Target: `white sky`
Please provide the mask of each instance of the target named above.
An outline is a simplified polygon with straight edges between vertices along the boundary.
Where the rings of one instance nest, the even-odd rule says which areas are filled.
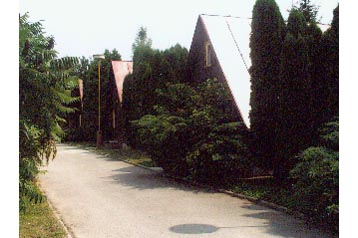
[[[105,49],[117,49],[124,60],[130,60],[132,56],[131,47],[140,25],[147,27],[149,36],[153,41],[153,48],[165,49],[178,43],[189,49],[198,15],[202,13],[250,17],[255,0],[183,0],[179,1],[159,0],[142,1],[136,0],[104,0],[100,1],[84,0],[19,0],[20,13],[30,12],[30,21],[44,20],[43,25],[48,35],[54,35],[56,42],[56,49],[60,56],[82,56],[89,57],[97,53],[103,53]],[[333,16],[333,9],[338,5],[338,0],[314,0],[320,7],[319,15],[324,23],[330,23]],[[276,0],[285,19],[288,15],[287,11],[292,4],[292,0]]]

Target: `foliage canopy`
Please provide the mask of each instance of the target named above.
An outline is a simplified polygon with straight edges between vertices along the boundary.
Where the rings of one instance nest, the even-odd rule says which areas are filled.
[[[41,22],[29,23],[27,14],[19,17],[19,104],[20,111],[19,116],[19,139],[20,143],[19,154],[19,187],[20,211],[25,208],[25,199],[28,198],[32,201],[38,202],[42,200],[42,196],[33,184],[35,178],[44,159],[48,162],[56,153],[56,148],[55,141],[59,141],[64,134],[60,124],[65,122],[65,116],[75,110],[65,105],[75,102],[78,98],[71,97],[71,90],[77,86],[77,79],[72,76],[72,67],[78,62],[77,58],[68,57],[62,58],[57,58],[57,53],[54,49],[54,38],[45,36]]]

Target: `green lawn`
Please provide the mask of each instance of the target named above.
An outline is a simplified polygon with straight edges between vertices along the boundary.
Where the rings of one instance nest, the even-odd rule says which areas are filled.
[[[71,145],[98,153],[99,154],[104,155],[112,159],[117,160],[121,160],[133,163],[133,164],[140,165],[148,167],[154,167],[155,165],[151,158],[147,155],[144,153],[137,150],[131,149],[129,148],[125,150],[115,149],[111,149],[103,147],[101,148],[96,148],[96,146],[92,144],[86,143],[68,143]]]
[[[62,238],[66,237],[66,233],[46,201],[39,204],[35,204],[28,202],[28,205],[26,209],[26,213],[20,213],[19,218],[19,222],[20,230],[19,228],[20,238]]]
[[[277,184],[273,178],[264,178],[262,179],[253,179],[241,180],[234,184],[228,187],[229,190],[248,196],[258,199],[266,200],[266,201],[278,204],[279,205],[284,206],[288,208],[293,208],[295,203],[292,198],[292,187],[288,184]]]

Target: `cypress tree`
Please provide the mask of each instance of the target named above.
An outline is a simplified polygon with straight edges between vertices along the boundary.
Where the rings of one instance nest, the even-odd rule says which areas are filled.
[[[306,22],[303,14],[296,9],[292,9],[290,12],[287,25],[287,34],[282,48],[279,80],[281,88],[279,97],[280,101],[279,105],[280,109],[279,120],[280,125],[278,132],[279,139],[277,156],[274,162],[274,174],[276,178],[281,179],[285,178],[288,174],[288,172],[292,165],[291,156],[295,155],[301,150],[310,145],[310,135],[309,137],[310,127],[308,124],[311,118],[310,107],[311,90],[308,63],[309,57],[307,43],[305,37]]]
[[[131,121],[137,120],[146,115],[151,115],[155,114],[155,105],[160,105],[164,103],[158,97],[158,91],[165,89],[168,82],[175,83],[184,80],[181,78],[186,77],[185,71],[186,61],[188,51],[186,49],[177,44],[177,45],[164,51],[151,48],[152,41],[148,37],[146,28],[141,27],[132,46],[133,52],[133,74],[124,82],[123,89],[123,109],[127,142],[132,146],[137,148],[141,146],[141,142],[138,139],[135,129],[131,123]]]
[[[310,119],[307,125],[307,130],[310,129],[310,136],[308,136],[311,140],[311,145],[316,145],[320,138],[319,133],[319,129],[323,122],[322,113],[319,112],[324,106],[324,101],[325,95],[327,91],[323,86],[322,67],[322,32],[316,23],[312,23],[307,26],[306,33],[306,42],[308,49],[308,70],[310,85],[309,94],[310,92],[310,108],[307,109],[310,111]]]
[[[252,133],[251,150],[257,157],[265,160],[264,165],[272,167],[271,162],[275,154],[275,146],[277,125],[278,103],[278,94],[279,86],[278,82],[280,55],[282,44],[285,34],[285,25],[278,6],[274,0],[257,0],[253,8],[252,33],[250,39],[250,54],[252,65],[250,69],[251,79],[251,92],[250,103],[251,107],[250,116],[251,131]]]
[[[300,6],[297,6],[293,7],[303,13],[306,22],[313,23],[317,22],[317,16],[319,8],[320,7],[316,5],[311,2],[311,0],[299,0],[301,1],[297,4]]]
[[[331,26],[323,35],[322,45],[323,47],[322,53],[323,65],[323,74],[324,80],[323,84],[327,92],[327,98],[324,100],[325,104],[321,112],[323,115],[324,121],[327,122],[332,120],[332,118],[337,117],[339,113],[339,103],[338,99],[339,95],[339,5],[334,9],[333,14],[334,14]]]

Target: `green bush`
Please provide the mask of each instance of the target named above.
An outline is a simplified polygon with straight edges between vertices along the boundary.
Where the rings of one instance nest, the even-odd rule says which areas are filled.
[[[314,220],[330,226],[337,230],[338,230],[338,221],[339,211],[338,207],[339,191],[339,136],[338,134],[339,124],[338,119],[326,124],[322,131],[322,141],[320,146],[307,148],[297,157],[298,163],[291,171],[291,177],[296,181],[293,185],[293,196],[296,201],[296,209],[308,215]]]
[[[235,117],[230,113],[230,106],[227,92],[217,80],[207,80],[195,89],[185,84],[167,84],[166,90],[157,90],[158,97],[162,103],[155,106],[156,115],[146,115],[133,123],[138,135],[141,146],[151,155],[153,160],[167,172],[181,176],[188,176],[195,180],[208,183],[220,183],[234,179],[238,177],[247,175],[249,170],[248,153],[245,140],[247,136],[247,129],[241,122],[235,121]]]
[[[139,120],[134,122],[138,131],[137,132],[141,146],[145,151],[149,153],[157,165],[162,167],[166,171],[180,176],[184,176],[188,175],[188,167],[185,160],[185,156],[187,149],[184,144],[187,127],[186,120],[181,117],[166,115],[161,115],[157,116],[151,115],[145,115]]]
[[[203,138],[197,141],[190,149],[186,158],[189,164],[191,177],[195,180],[209,184],[215,185],[216,184],[231,183],[235,181],[240,177],[245,177],[250,175],[252,166],[245,141],[247,131],[241,122],[230,122],[221,124],[217,123],[213,124],[211,129],[207,134],[203,134]]]

